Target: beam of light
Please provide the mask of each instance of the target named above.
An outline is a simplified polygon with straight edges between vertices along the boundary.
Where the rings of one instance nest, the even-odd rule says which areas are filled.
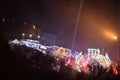
[[[76,25],[74,33],[72,45],[71,50],[73,50],[74,45],[76,37],[76,35],[79,23],[80,15],[83,3],[83,0],[81,0],[80,3],[80,5],[78,13]]]
[[[115,34],[111,32],[106,31],[105,34],[106,37],[110,39],[112,39],[116,41],[117,40],[117,36],[115,36]]]

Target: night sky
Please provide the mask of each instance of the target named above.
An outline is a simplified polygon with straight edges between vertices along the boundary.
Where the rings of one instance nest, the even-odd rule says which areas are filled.
[[[51,33],[57,35],[57,38],[65,41],[64,47],[71,48],[74,32],[76,25],[80,3],[80,0],[13,0],[7,0],[9,1],[3,0],[5,1],[1,1],[1,9],[0,14],[1,22],[3,18],[5,18],[5,22],[3,24],[3,28],[5,32],[17,32],[21,33],[25,31],[29,33],[29,27],[34,24],[38,28],[42,31],[44,32]],[[114,51],[116,44],[115,40],[109,39],[109,35],[106,35],[107,32],[113,35],[118,36],[120,30],[119,26],[120,20],[119,21],[120,15],[120,9],[119,11],[120,5],[119,0],[83,0],[83,2],[80,15],[79,25],[77,31],[74,48],[77,50],[84,50],[89,47],[98,47],[107,49],[112,49],[114,53]],[[26,21],[27,25],[24,24]]]

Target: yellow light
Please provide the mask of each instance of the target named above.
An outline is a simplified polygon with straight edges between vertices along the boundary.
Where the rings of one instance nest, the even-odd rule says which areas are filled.
[[[36,26],[34,24],[33,27],[34,31],[36,28]]]
[[[115,40],[117,40],[117,37],[115,36],[112,38]]]
[[[110,39],[118,40],[117,39],[117,35],[116,37],[115,34],[111,32],[106,32],[106,36]]]

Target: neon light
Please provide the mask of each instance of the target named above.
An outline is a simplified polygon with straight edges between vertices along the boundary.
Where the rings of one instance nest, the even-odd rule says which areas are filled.
[[[48,49],[51,53],[51,56],[59,58],[66,58],[67,60],[65,62],[65,66],[71,65],[71,69],[72,68],[80,72],[83,71],[87,73],[89,72],[89,68],[88,65],[97,64],[97,63],[103,67],[104,68],[108,68],[110,66],[111,62],[111,61],[107,53],[105,53],[105,55],[100,54],[101,50],[100,52],[100,49],[96,48],[88,48],[88,50],[87,54],[83,54],[82,50],[81,52],[79,52],[71,53],[71,50],[69,49],[57,46],[45,46],[39,43],[39,41],[35,40],[28,39],[24,40],[21,40],[20,42],[21,44],[27,46],[25,47],[29,47],[39,50],[37,51],[41,51],[43,54],[47,54]],[[114,74],[118,74],[119,73],[115,70],[117,69],[113,69]],[[14,42],[16,42],[15,40]]]

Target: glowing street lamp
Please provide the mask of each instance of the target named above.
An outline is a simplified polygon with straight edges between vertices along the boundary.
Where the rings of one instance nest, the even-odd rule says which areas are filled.
[[[24,38],[25,34],[26,33],[22,33],[22,37]]]
[[[32,26],[35,31],[36,27],[36,26],[34,25]]]
[[[38,34],[37,38],[39,39],[40,37]]]
[[[25,35],[25,33],[22,33],[23,38]]]
[[[5,22],[5,18],[4,17],[2,21]]]
[[[32,35],[32,34],[30,34],[29,36],[31,39]]]

